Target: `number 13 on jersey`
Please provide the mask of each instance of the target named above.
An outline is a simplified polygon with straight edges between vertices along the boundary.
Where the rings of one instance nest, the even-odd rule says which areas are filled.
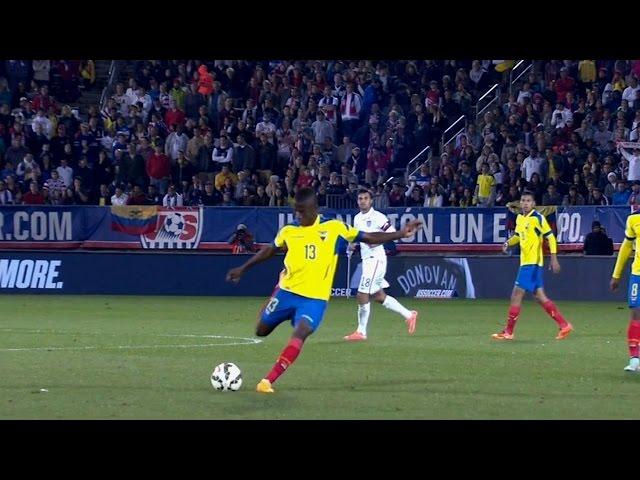
[[[316,245],[311,244],[309,245],[305,245],[305,257],[306,259],[310,259],[312,260],[316,258]]]

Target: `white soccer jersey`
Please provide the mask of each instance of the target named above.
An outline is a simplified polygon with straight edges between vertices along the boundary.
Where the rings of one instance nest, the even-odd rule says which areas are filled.
[[[359,212],[354,219],[354,227],[360,231],[369,233],[374,232],[395,232],[396,230],[385,215],[372,208],[366,213]],[[360,241],[361,256],[363,260],[370,258],[383,259],[387,260],[383,245],[370,245]]]

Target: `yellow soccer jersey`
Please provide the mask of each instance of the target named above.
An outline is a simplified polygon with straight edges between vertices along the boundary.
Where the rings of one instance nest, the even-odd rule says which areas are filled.
[[[640,256],[638,250],[638,238],[640,235],[640,213],[635,213],[628,216],[626,221],[625,234],[626,240],[632,242],[635,249],[634,259],[632,265],[632,269],[631,273],[634,275],[640,275]],[[620,278],[623,269],[630,254],[630,249],[624,252],[621,247],[616,263],[613,276],[615,278]]]
[[[492,188],[495,184],[495,179],[493,175],[487,174],[485,175],[483,174],[478,175],[477,184],[479,187],[478,192],[478,196],[485,198],[490,197]]]
[[[284,261],[285,271],[279,282],[279,288],[309,298],[329,300],[338,258],[337,249],[339,236],[350,242],[360,241],[362,233],[358,230],[340,221],[332,219],[324,219],[319,215],[313,225],[304,227],[296,223],[284,226],[278,233],[273,243],[277,247],[286,247],[287,251]]]
[[[521,251],[520,256],[520,262],[521,266],[528,265],[534,265],[543,266],[543,242],[545,237],[549,240],[550,253],[557,254],[557,245],[555,237],[545,217],[533,209],[528,215],[519,214],[516,219],[516,224],[515,235],[509,239],[509,244],[512,245],[519,243]]]

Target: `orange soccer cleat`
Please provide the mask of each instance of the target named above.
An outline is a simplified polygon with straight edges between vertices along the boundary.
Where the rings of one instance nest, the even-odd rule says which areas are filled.
[[[556,340],[560,340],[564,339],[574,330],[572,324],[568,323],[564,328],[561,328],[558,334],[555,338]]]
[[[492,334],[492,338],[498,340],[513,340],[514,338],[514,334],[509,334],[504,331],[498,333]]]
[[[271,382],[267,379],[262,379],[257,385],[255,390],[259,393],[274,393],[274,389],[272,387]]]
[[[367,340],[367,336],[357,331],[356,331],[351,334],[343,337],[344,340],[349,341],[363,341]]]
[[[415,331],[417,322],[418,312],[416,311],[411,311],[411,316],[410,318],[405,320],[405,321],[407,325],[409,335],[413,335]]]

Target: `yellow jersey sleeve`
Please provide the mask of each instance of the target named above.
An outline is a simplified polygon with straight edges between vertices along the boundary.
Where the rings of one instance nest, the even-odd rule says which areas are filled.
[[[286,245],[286,239],[287,233],[290,229],[289,230],[288,226],[284,226],[284,227],[280,229],[275,238],[273,241],[273,245],[278,248],[281,248]]]
[[[632,241],[636,239],[636,235],[632,227],[632,221],[633,217],[631,215],[627,217],[625,229],[625,235],[626,239]]]
[[[363,233],[357,229],[338,220],[331,221],[333,228],[338,236],[342,237],[350,243],[360,241],[362,238]]]
[[[539,228],[541,233],[544,237],[546,237],[553,233],[553,232],[549,224],[544,215],[540,214],[538,218],[540,224]]]
[[[551,254],[557,254],[557,242],[554,234],[545,216],[541,214],[539,218],[540,224],[540,228],[542,236],[546,238],[549,244],[549,250]]]

